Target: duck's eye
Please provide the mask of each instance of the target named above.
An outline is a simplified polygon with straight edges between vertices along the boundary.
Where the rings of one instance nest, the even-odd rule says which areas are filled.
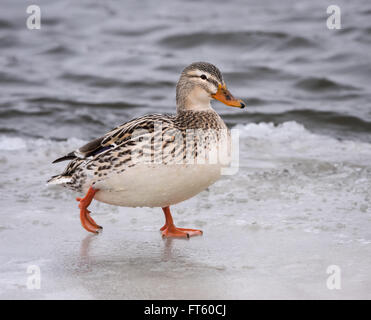
[[[202,78],[200,79],[207,80],[207,76],[203,74],[199,77]]]

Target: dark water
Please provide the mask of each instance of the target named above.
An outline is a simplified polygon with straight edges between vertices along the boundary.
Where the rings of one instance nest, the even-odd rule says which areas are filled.
[[[310,130],[341,138],[371,141],[371,1],[336,1],[342,12],[342,30],[328,30],[326,25],[328,1],[106,1],[32,1],[42,8],[41,30],[27,30],[26,25],[26,8],[31,2],[9,0],[3,2],[0,14],[0,135],[55,139],[59,140],[71,137],[92,138],[123,122],[148,112],[175,112],[175,86],[181,70],[191,62],[204,60],[216,64],[222,71],[229,87],[235,95],[246,100],[249,106],[243,114],[215,102],[215,107],[231,127],[237,123],[297,121]]]

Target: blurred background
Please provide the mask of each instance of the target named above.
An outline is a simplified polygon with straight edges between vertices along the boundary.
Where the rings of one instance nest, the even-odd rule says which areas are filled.
[[[148,1],[2,0],[0,15],[0,298],[58,298],[220,299],[275,298],[371,298],[371,190],[371,2],[366,0],[266,1],[219,0],[199,1],[162,0]],[[237,175],[226,177],[195,198],[174,207],[174,218],[178,225],[203,229],[205,236],[185,241],[162,240],[158,230],[164,224],[161,209],[119,208],[95,202],[92,207],[94,219],[105,228],[100,236],[88,235],[80,226],[75,193],[61,188],[45,186],[46,180],[63,170],[66,163],[51,165],[51,161],[124,122],[147,113],[175,113],[175,85],[183,68],[194,61],[207,61],[219,67],[231,92],[249,105],[243,111],[229,108],[216,101],[212,104],[230,127],[240,131],[240,169]],[[342,290],[328,290],[326,268],[337,264],[342,270]],[[42,274],[42,290],[27,290],[27,269],[30,265],[40,266]],[[41,7],[41,30],[28,30],[26,7],[32,3]],[[327,6],[337,4],[341,10],[341,30],[327,29]]]

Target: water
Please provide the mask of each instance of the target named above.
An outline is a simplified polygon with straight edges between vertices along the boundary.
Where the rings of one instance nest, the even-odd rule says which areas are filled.
[[[371,298],[371,210],[370,206],[371,148],[370,75],[371,5],[368,1],[337,2],[342,11],[342,30],[327,30],[326,23],[328,1],[232,1],[128,1],[124,3],[109,1],[35,1],[42,9],[42,30],[26,30],[25,2],[6,1],[0,14],[0,203],[0,298],[52,298],[159,298],[229,298],[233,299],[256,298]],[[205,236],[189,240],[162,240],[158,229],[164,224],[161,209],[128,209],[93,203],[93,216],[105,229],[100,236],[89,235],[80,227],[75,193],[56,187],[45,186],[45,180],[63,169],[64,164],[51,165],[52,160],[130,119],[151,112],[174,112],[176,82],[182,69],[192,61],[209,61],[220,68],[232,93],[249,104],[242,112],[217,103],[213,104],[229,126],[240,130],[240,169],[237,175],[225,177],[200,195],[173,208],[175,221],[180,226],[202,228]],[[341,267],[342,290],[329,290],[326,286],[328,265]],[[42,277],[40,290],[27,290],[27,267],[31,265],[39,265]]]

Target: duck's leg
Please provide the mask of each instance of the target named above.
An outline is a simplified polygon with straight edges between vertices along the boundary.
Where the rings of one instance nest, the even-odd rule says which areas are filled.
[[[90,204],[92,201],[95,195],[99,190],[100,189],[93,189],[91,186],[84,198],[76,198],[77,201],[79,201],[80,214],[80,218],[82,226],[88,231],[94,233],[98,233],[98,231],[103,228],[102,227],[96,224],[96,223],[90,215],[90,211],[87,209]]]
[[[178,228],[174,225],[169,206],[162,208],[165,215],[165,217],[166,221],[164,226],[160,229],[162,232],[162,236],[165,237],[185,237],[189,238],[189,237],[198,235],[202,235],[203,232],[200,230],[194,229]]]

